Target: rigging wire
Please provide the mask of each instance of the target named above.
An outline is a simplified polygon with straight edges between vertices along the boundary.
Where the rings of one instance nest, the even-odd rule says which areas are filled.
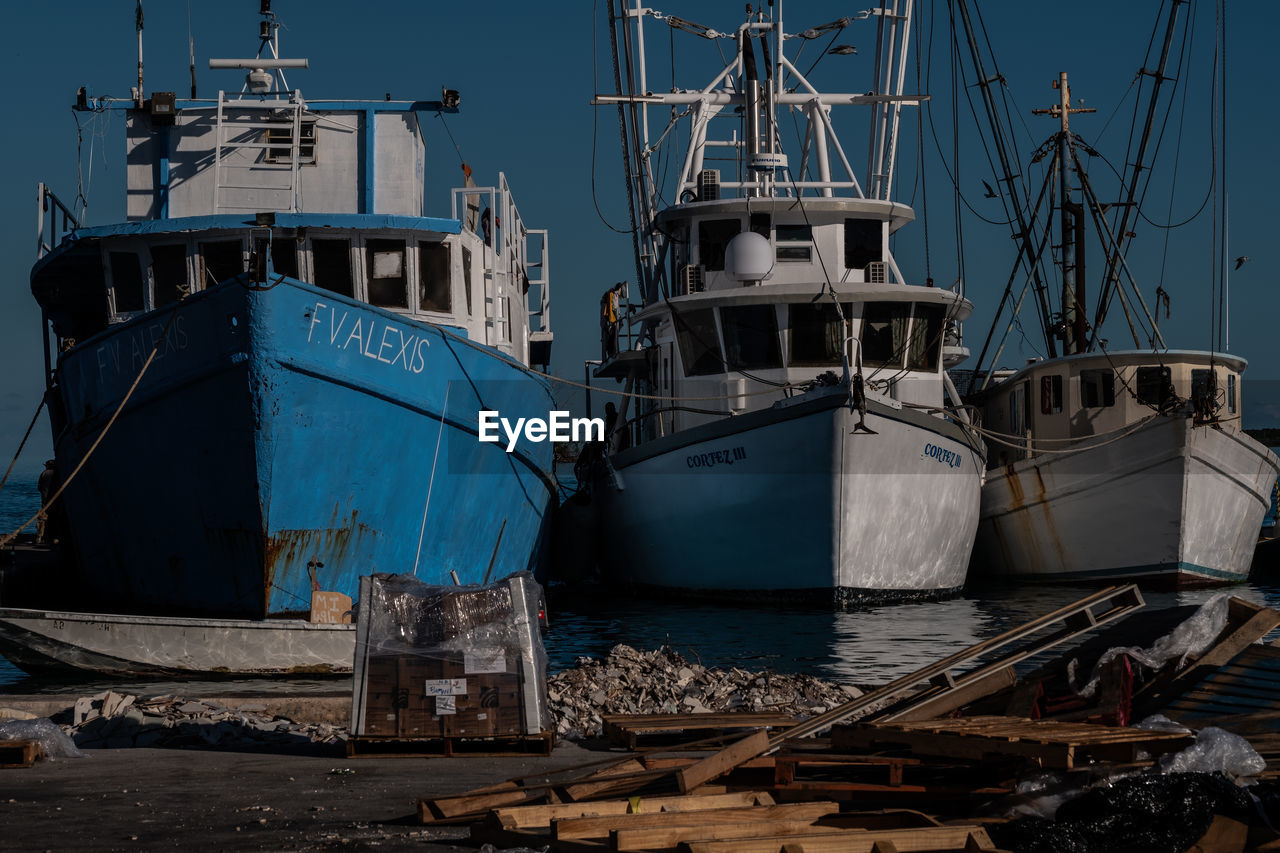
[[[592,134],[592,145],[590,179],[593,204],[598,218],[603,225],[618,234],[632,234],[634,229],[621,229],[609,222],[601,208],[596,181],[597,175],[598,129],[599,111],[597,107],[593,111]],[[599,0],[594,0],[593,7],[592,27],[593,69],[593,91],[599,91],[598,80],[598,12]]]

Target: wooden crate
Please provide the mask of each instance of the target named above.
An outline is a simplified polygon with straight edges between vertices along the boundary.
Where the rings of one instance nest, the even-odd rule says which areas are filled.
[[[26,768],[31,766],[43,755],[43,751],[39,743],[34,740],[0,740],[0,769]]]
[[[348,738],[346,748],[347,757],[450,757],[462,755],[485,756],[533,755],[546,756],[551,754],[554,744],[554,735],[551,731],[537,734],[487,737],[466,736],[462,737],[445,736],[420,738],[354,736]]]

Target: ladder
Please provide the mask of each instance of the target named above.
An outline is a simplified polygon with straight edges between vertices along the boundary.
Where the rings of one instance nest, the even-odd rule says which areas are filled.
[[[301,136],[305,103],[297,90],[288,100],[276,99],[253,100],[245,99],[228,100],[224,91],[218,91],[216,121],[213,212],[258,211],[299,212]],[[268,138],[272,130],[289,130],[288,158],[286,162],[270,162],[270,152],[284,150],[283,140],[272,142]]]

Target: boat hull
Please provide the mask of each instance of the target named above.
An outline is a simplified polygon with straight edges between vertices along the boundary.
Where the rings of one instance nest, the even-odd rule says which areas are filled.
[[[1108,444],[1021,461],[989,472],[982,494],[982,512],[972,572],[1021,580],[1059,581],[1132,580],[1176,586],[1211,585],[1244,581],[1248,576],[1259,529],[1280,464],[1269,450],[1243,433],[1236,425],[1197,426],[1186,417],[1160,418]]]
[[[261,675],[280,676],[350,675],[354,663],[355,625],[313,624],[297,620],[227,620],[116,616],[0,607],[0,653],[28,673],[89,672],[114,676],[201,675]]]
[[[498,353],[431,325],[288,280],[268,289],[225,284],[85,341],[59,360],[62,424],[54,423],[58,470],[68,474],[89,456],[63,496],[79,567],[68,587],[93,611],[255,618],[307,612],[313,588],[356,595],[359,575],[375,572],[414,572],[427,583],[472,582],[538,567],[554,495],[550,444],[524,444],[513,453],[477,440],[477,411],[490,408],[508,416],[545,416],[552,404],[548,385]],[[156,356],[129,402],[91,456],[88,452],[155,346]]]
[[[789,600],[840,607],[857,602],[941,598],[962,589],[977,520],[983,458],[957,427],[927,415],[872,404],[865,421],[874,433],[854,430],[859,414],[850,411],[843,388],[805,396],[786,406],[756,412],[686,431],[613,456],[616,475],[598,488],[603,524],[599,537],[605,544],[599,561],[610,581],[702,598],[770,602]]]

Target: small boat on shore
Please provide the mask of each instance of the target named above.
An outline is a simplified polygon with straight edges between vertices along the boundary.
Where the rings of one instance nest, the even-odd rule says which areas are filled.
[[[246,70],[243,90],[202,99],[140,89],[128,100],[90,97],[82,88],[76,110],[88,120],[123,112],[127,153],[127,222],[87,227],[41,183],[39,251],[30,282],[45,319],[47,397],[66,529],[53,531],[75,557],[55,597],[3,604],[156,616],[257,620],[308,613],[315,590],[355,595],[359,576],[377,571],[412,572],[428,583],[473,582],[540,567],[556,493],[550,443],[523,443],[514,450],[477,440],[479,411],[543,418],[555,406],[544,371],[550,357],[546,233],[526,226],[502,172],[491,186],[477,186],[468,167],[445,218],[425,215],[426,117],[458,112],[459,93],[446,89],[439,100],[308,100],[283,77],[308,63],[279,57],[279,21],[264,2],[257,57],[209,62],[212,68]],[[218,646],[231,655],[236,637],[330,637],[331,628],[252,629],[235,622]],[[197,630],[197,623],[134,623]]]
[[[313,623],[298,619],[245,620],[108,615],[0,607],[0,654],[30,674],[93,673],[114,676],[300,676],[349,675],[354,667],[355,625]]]

